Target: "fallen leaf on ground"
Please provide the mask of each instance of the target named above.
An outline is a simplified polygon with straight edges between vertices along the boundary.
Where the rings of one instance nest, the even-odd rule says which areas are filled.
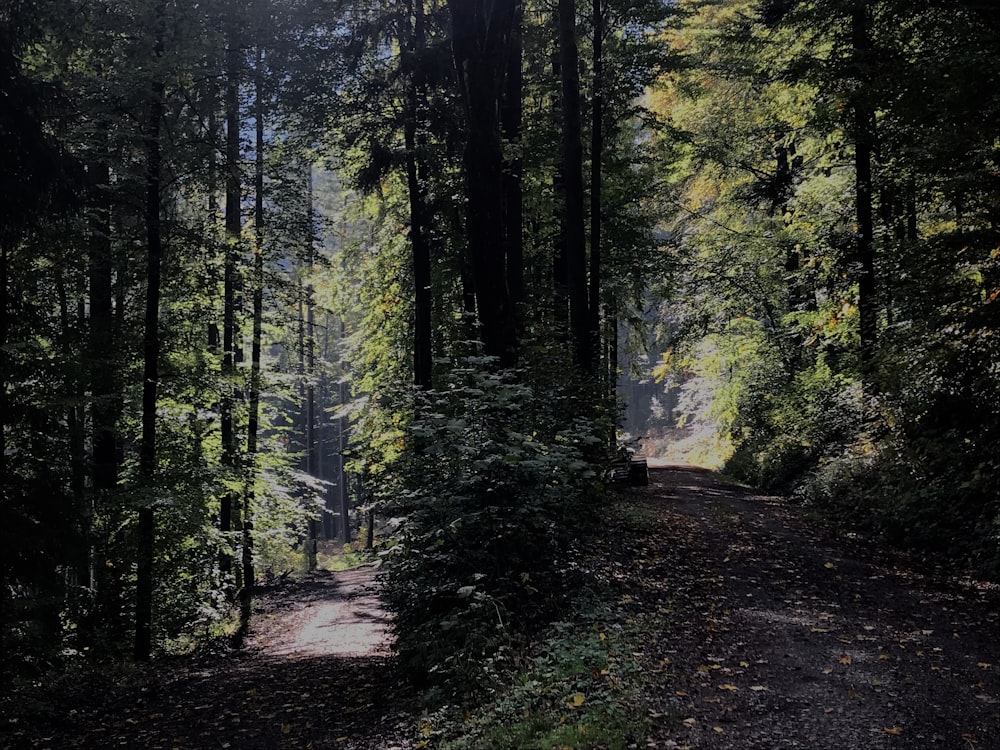
[[[884,733],[892,735],[899,735],[903,734],[903,729],[899,727],[893,727],[889,728],[884,728]]]

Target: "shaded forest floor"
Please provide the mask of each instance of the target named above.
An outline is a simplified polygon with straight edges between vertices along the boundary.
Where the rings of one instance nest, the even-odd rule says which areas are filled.
[[[627,747],[705,750],[864,750],[897,749],[994,750],[1000,747],[1000,592],[996,587],[935,572],[932,566],[857,540],[838,538],[776,498],[754,495],[699,469],[652,469],[650,487],[625,493],[616,521],[581,563],[610,601],[637,667],[643,723],[627,742]],[[417,701],[394,669],[370,570],[319,575],[265,592],[247,648],[240,653],[160,661],[148,672],[81,676],[21,697],[0,726],[0,747],[44,748],[350,748],[354,750],[433,748],[461,734],[461,721],[427,738],[419,733]],[[582,738],[575,748],[599,747]]]
[[[637,616],[643,615],[650,633],[643,660],[651,676],[650,709],[653,726],[647,748],[870,750],[880,748],[989,750],[1000,747],[1000,594],[996,586],[934,573],[932,566],[857,540],[835,538],[816,523],[803,519],[778,498],[762,497],[726,484],[707,471],[666,469],[652,472],[652,484],[642,501],[654,512],[658,531],[629,550],[633,568],[625,583]]]

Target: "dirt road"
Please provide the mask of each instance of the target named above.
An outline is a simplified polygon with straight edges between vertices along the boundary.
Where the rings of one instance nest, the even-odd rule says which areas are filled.
[[[707,471],[673,468],[651,471],[652,483],[642,499],[657,517],[660,532],[635,554],[637,573],[635,600],[648,612],[658,612],[659,637],[645,655],[649,670],[659,676],[653,705],[654,731],[646,747],[725,750],[853,750],[898,749],[995,750],[1000,747],[1000,594],[995,586],[925,572],[933,567],[913,561],[856,540],[832,538],[817,525],[798,519],[780,499],[764,497],[725,484]]]

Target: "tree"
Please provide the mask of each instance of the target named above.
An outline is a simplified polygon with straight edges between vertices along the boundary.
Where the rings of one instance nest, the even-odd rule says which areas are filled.
[[[501,366],[510,366],[517,362],[517,346],[515,310],[508,286],[504,237],[506,233],[505,207],[496,200],[504,194],[503,176],[504,168],[500,116],[504,83],[507,73],[506,56],[515,32],[514,25],[518,16],[516,0],[488,3],[477,0],[470,3],[450,0],[448,4],[453,25],[453,46],[465,121],[466,141],[464,158],[467,207],[466,228],[479,323],[485,354],[496,358]]]
[[[158,389],[160,348],[159,327],[162,246],[161,223],[161,152],[160,131],[163,114],[165,87],[159,65],[164,52],[163,32],[166,10],[164,3],[159,3],[155,10],[152,51],[153,55],[153,76],[150,86],[146,131],[146,193],[145,216],[147,243],[146,287],[143,348],[142,429],[140,451],[139,480],[146,497],[139,509],[137,547],[137,571],[134,657],[142,662],[150,657],[152,647],[153,573],[155,537],[155,516],[151,492],[156,476],[157,393]]]
[[[579,63],[576,35],[576,0],[560,0],[558,6],[559,51],[562,100],[562,142],[563,156],[562,175],[565,206],[563,220],[571,330],[575,364],[584,372],[592,372],[595,368],[588,299],[586,239],[584,229],[583,148],[582,144]]]

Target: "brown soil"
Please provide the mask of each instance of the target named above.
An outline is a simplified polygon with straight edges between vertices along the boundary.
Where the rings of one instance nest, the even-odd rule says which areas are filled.
[[[653,732],[645,747],[723,750],[850,750],[903,749],[996,750],[1000,747],[1000,594],[996,586],[927,572],[930,566],[852,539],[838,539],[795,514],[781,499],[756,495],[724,483],[708,472],[672,467],[651,471],[651,486],[635,499],[648,505],[659,520],[657,531],[630,552],[635,565],[630,581],[636,608],[655,616],[657,633],[644,655],[655,688],[650,692]]]

